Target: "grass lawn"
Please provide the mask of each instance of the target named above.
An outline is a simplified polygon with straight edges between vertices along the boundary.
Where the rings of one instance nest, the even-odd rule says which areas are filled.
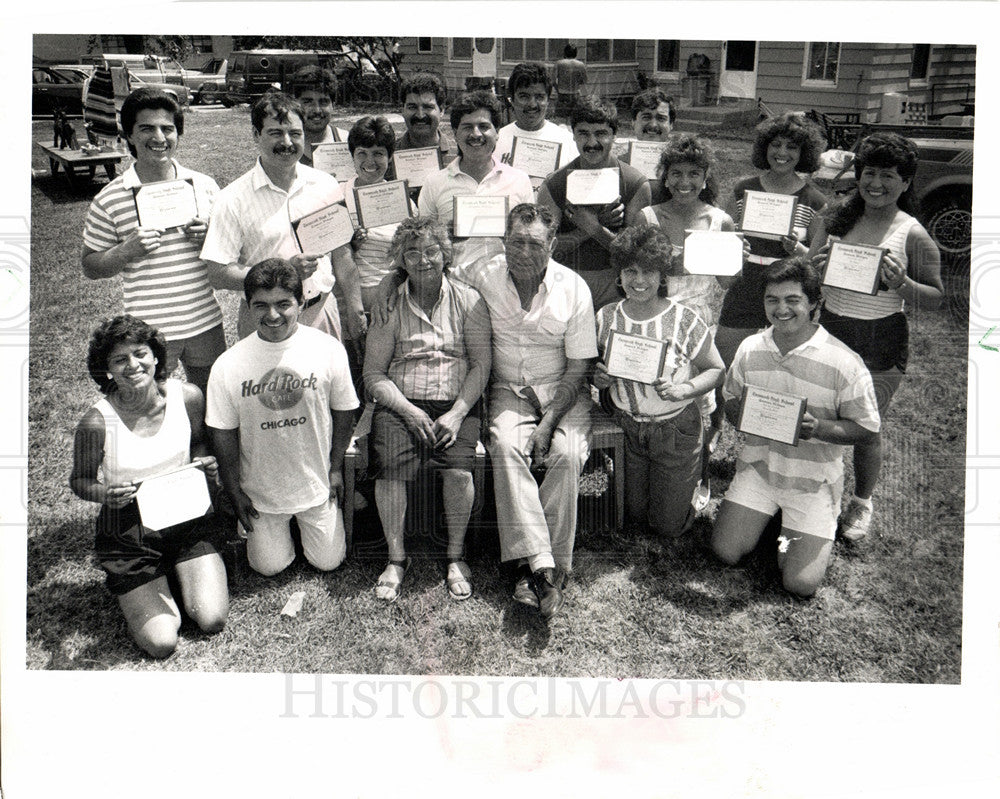
[[[631,677],[957,683],[960,679],[967,347],[967,317],[947,311],[911,313],[911,367],[886,420],[885,459],[873,535],[859,547],[837,542],[826,582],[811,602],[796,601],[779,587],[773,535],[737,569],[718,566],[707,547],[711,523],[733,471],[735,438],[728,430],[714,464],[713,501],[689,535],[676,545],[653,539],[626,540],[611,531],[579,530],[575,571],[563,613],[549,624],[509,600],[509,581],[497,568],[498,548],[486,509],[469,545],[476,592],[465,604],[448,600],[433,539],[415,540],[415,560],[399,601],[389,608],[377,603],[372,588],[386,557],[370,510],[358,516],[359,552],[334,573],[322,575],[300,560],[276,579],[247,574],[232,582],[230,622],[221,634],[207,638],[185,621],[178,651],[163,663],[148,659],[134,646],[92,555],[95,505],[78,500],[67,487],[73,428],[99,394],[84,370],[86,341],[96,322],[122,309],[120,279],[92,283],[82,276],[79,260],[82,227],[91,193],[73,193],[49,175],[38,148],[33,152],[29,498],[27,585],[27,668],[81,669]],[[226,185],[249,168],[253,157],[248,110],[244,107],[190,112],[179,155],[182,162]],[[751,172],[747,139],[717,139],[722,196],[727,198],[736,179]],[[303,609],[294,620],[278,614],[294,591],[305,592]],[[230,342],[235,328],[235,295],[222,297]],[[33,123],[34,141],[51,140],[51,123]],[[967,299],[967,275],[952,288]]]

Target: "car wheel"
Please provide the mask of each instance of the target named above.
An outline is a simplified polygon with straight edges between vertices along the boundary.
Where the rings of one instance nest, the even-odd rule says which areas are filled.
[[[929,202],[924,214],[925,225],[930,235],[942,252],[951,255],[963,255],[969,253],[971,246],[971,196],[958,196],[945,196]]]
[[[219,96],[216,90],[212,88],[205,88],[200,90],[197,96],[198,102],[203,105],[215,104],[215,103],[219,102]]]

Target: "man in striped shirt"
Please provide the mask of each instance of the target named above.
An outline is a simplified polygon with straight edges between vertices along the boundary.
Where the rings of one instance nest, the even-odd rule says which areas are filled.
[[[105,279],[122,274],[125,311],[159,329],[167,340],[168,372],[172,372],[180,360],[190,381],[205,391],[211,366],[225,348],[221,311],[208,280],[206,266],[199,256],[211,207],[219,188],[211,177],[183,168],[173,157],[183,130],[183,114],[172,97],[159,90],[142,88],[132,92],[122,105],[121,126],[136,163],[101,190],[92,202],[85,221],[82,256],[83,274],[92,279]],[[140,225],[133,191],[143,184],[184,179],[194,186],[198,215],[183,226],[162,230]]]
[[[736,425],[740,412],[740,400],[744,386],[753,386],[807,399],[797,446],[748,434],[738,460],[737,472],[726,494],[712,533],[712,547],[718,557],[731,566],[754,548],[771,517],[781,509],[782,523],[777,558],[785,589],[803,598],[813,595],[825,575],[837,527],[843,484],[843,448],[875,436],[881,425],[871,376],[858,355],[812,320],[821,296],[819,275],[803,256],[780,260],[766,268],[764,306],[771,327],[742,341],[724,386],[727,417]]]

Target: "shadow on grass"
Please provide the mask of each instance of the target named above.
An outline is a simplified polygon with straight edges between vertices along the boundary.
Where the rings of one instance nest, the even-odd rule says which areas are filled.
[[[103,169],[100,169],[92,181],[84,175],[76,178],[72,186],[68,182],[61,172],[55,176],[47,173],[43,174],[32,174],[32,185],[54,205],[78,203],[82,200],[90,200],[109,182]]]

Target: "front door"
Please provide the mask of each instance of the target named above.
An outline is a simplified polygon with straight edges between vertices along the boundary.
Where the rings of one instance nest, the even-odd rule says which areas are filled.
[[[757,54],[757,43],[753,41],[727,41],[722,44],[720,64],[719,87],[719,97],[744,98],[754,99],[756,94]]]

